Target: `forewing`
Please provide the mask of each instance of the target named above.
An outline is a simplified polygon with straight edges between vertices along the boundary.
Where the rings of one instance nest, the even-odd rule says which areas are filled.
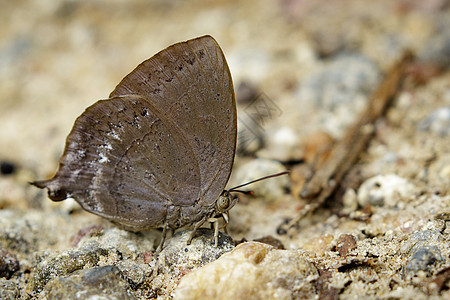
[[[223,53],[216,41],[208,35],[188,41],[176,44],[160,52],[140,65],[122,80],[112,93],[110,97],[126,95],[140,95],[148,100],[167,118],[171,120],[187,140],[194,155],[194,160],[200,171],[201,204],[208,205],[215,201],[223,190],[228,180],[233,163],[236,144],[236,106],[231,75]]]
[[[49,188],[49,194],[65,193],[78,201],[84,209],[137,230],[148,227],[162,226],[165,217],[167,206],[177,203],[193,203],[200,195],[200,173],[189,144],[184,135],[162,114],[146,100],[139,96],[123,96],[97,102],[86,110],[76,121],[71,132],[67,138],[65,151],[60,161],[60,167],[55,177],[47,181],[37,182],[36,185]]]

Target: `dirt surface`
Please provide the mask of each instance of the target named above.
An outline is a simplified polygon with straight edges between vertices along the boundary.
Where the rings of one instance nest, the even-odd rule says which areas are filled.
[[[11,1],[2,3],[0,37],[0,299],[74,298],[84,296],[104,296],[110,299],[183,298],[289,298],[353,299],[358,297],[400,299],[449,299],[450,256],[450,3],[444,0],[320,1],[315,0],[243,1]],[[207,34],[212,35],[222,47],[232,73],[238,104],[239,148],[229,186],[290,168],[300,170],[290,176],[275,178],[254,186],[255,196],[240,195],[240,201],[230,212],[229,236],[220,235],[221,246],[215,250],[210,247],[211,231],[205,229],[193,245],[185,246],[186,232],[175,235],[158,260],[153,254],[161,235],[157,229],[142,233],[127,232],[100,218],[83,211],[75,201],[51,202],[43,191],[29,185],[29,181],[48,178],[54,174],[68,134],[76,117],[97,100],[105,99],[121,79],[140,63],[171,44]],[[308,163],[316,163],[358,118],[369,98],[389,69],[408,48],[416,55],[416,60],[408,66],[408,75],[386,116],[374,124],[374,136],[335,194],[322,207],[284,234],[278,230],[281,224],[296,216],[308,202],[297,195],[303,180],[312,174]],[[235,244],[256,239],[275,247],[254,242]]]

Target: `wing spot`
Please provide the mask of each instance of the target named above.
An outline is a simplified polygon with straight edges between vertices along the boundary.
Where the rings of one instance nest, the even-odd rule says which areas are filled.
[[[104,153],[100,152],[99,154],[100,158],[98,160],[99,163],[105,163],[109,162],[109,160],[105,155]]]
[[[149,112],[147,108],[144,108],[141,113],[141,116],[145,117],[149,116]]]

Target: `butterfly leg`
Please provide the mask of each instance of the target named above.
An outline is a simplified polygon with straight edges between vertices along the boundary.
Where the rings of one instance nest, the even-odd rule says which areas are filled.
[[[227,227],[229,220],[229,211],[227,211],[223,216],[225,223],[223,227],[222,227],[225,233],[228,234]]]
[[[216,248],[218,247],[218,243],[219,229],[219,223],[217,218],[214,222],[214,236],[215,244],[214,244]]]
[[[214,231],[215,247],[219,246],[218,245],[219,226],[219,218],[209,218],[207,221],[214,225]]]
[[[191,242],[195,234],[198,229],[198,228],[202,226],[206,220],[206,218],[202,218],[199,222],[196,223],[192,231],[189,236],[188,241],[187,239],[187,244],[188,246]]]
[[[219,222],[220,216],[218,217],[210,218],[206,221],[211,222],[211,225],[214,225],[214,229],[215,247],[219,246],[218,245],[219,227]],[[227,229],[227,225],[229,221],[229,216],[228,212],[224,213],[223,213],[221,217],[224,219],[225,223],[221,228],[223,228],[225,233],[228,234]]]
[[[226,223],[223,227],[223,230],[225,234],[228,234],[227,225]]]
[[[169,234],[169,238],[170,236],[172,238],[175,232],[175,230],[174,229],[169,227],[168,230]]]
[[[163,230],[161,240],[155,252],[155,254],[157,254],[161,251],[164,244],[167,232],[168,225],[166,223],[163,228]]]

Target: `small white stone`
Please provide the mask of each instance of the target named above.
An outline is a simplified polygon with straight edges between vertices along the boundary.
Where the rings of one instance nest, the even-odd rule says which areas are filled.
[[[365,206],[368,203],[373,206],[380,206],[384,205],[391,206],[395,206],[400,199],[413,195],[414,191],[414,186],[405,179],[393,174],[389,174],[385,175],[378,175],[368,179],[362,184],[358,190],[358,202],[361,206]]]

